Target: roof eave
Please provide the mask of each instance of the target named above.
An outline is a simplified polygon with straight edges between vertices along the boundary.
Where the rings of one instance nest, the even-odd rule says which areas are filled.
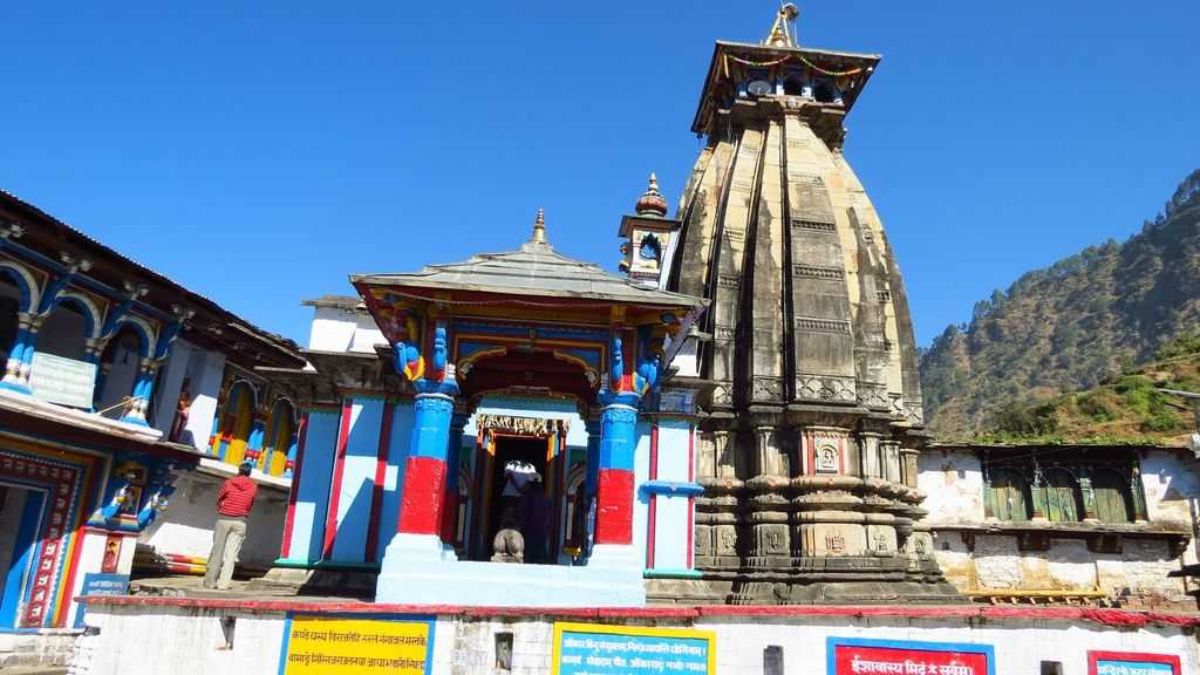
[[[368,275],[357,275],[352,277],[352,282],[361,292],[365,292],[367,287],[392,288],[409,288],[430,291],[442,291],[483,294],[500,298],[510,297],[516,299],[535,297],[545,297],[636,306],[646,306],[666,308],[689,308],[708,305],[708,300],[657,290],[645,289],[645,297],[635,297],[625,298],[600,294],[582,294],[550,290],[540,290],[536,292],[522,292],[516,289],[508,289],[501,291],[480,286],[467,286],[459,284],[448,284],[416,279],[403,282],[396,279],[374,279]],[[636,292],[644,290],[636,286],[629,285]]]

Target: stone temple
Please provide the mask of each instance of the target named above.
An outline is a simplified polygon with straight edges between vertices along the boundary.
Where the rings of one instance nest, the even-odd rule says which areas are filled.
[[[686,186],[677,220],[632,232],[668,241],[656,281],[664,288],[710,301],[687,356],[678,360],[674,386],[694,385],[699,406],[698,480],[705,488],[696,512],[697,565],[705,579],[688,590],[706,599],[748,603],[790,603],[942,597],[949,591],[931,558],[931,537],[919,528],[921,494],[916,490],[917,456],[925,439],[914,335],[900,271],[874,206],[842,153],[846,119],[881,57],[797,47],[788,23],[795,10],[785,6],[763,44],[717,42],[691,129],[707,139]],[[645,251],[644,242],[632,241],[629,250]]]

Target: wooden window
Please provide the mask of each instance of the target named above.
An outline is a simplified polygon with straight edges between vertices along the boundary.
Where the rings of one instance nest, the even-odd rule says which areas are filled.
[[[1027,484],[1016,471],[1009,469],[995,469],[989,474],[988,496],[991,513],[996,519],[1011,521],[1029,521],[1029,489]]]
[[[1105,469],[1096,472],[1092,480],[1092,484],[1097,518],[1102,522],[1111,523],[1123,523],[1132,521],[1133,508],[1128,479],[1115,471]]]
[[[1053,522],[1076,522],[1080,520],[1080,515],[1083,511],[1081,495],[1078,484],[1073,475],[1064,469],[1058,468],[1053,468],[1044,472],[1046,508],[1046,517]]]

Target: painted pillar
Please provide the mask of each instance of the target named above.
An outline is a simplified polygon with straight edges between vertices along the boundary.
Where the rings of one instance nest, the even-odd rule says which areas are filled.
[[[365,563],[375,479],[377,471],[379,444],[385,401],[383,396],[370,393],[347,398],[343,407],[325,535],[325,559],[342,563]]]
[[[144,426],[148,424],[146,415],[152,395],[159,364],[155,362],[144,360],[139,370],[131,396],[132,399],[126,413],[122,416],[121,421]]]
[[[299,448],[299,442],[302,431],[296,431],[287,442],[288,446],[286,453],[285,467],[282,476],[285,478],[292,478],[297,475]]]
[[[281,565],[305,566],[319,561],[322,557],[333,470],[335,451],[339,435],[340,407],[310,407],[301,411],[302,425],[297,453],[297,463],[284,530]]]
[[[637,395],[626,393],[616,396],[603,410],[601,417],[601,436],[598,459],[596,499],[595,545],[632,545],[632,521],[634,490],[634,468],[633,463],[636,438],[637,408]]]
[[[448,453],[458,385],[454,376],[454,365],[449,362],[447,326],[439,320],[431,332],[428,368],[415,345],[399,342],[394,345],[397,371],[412,382],[417,392],[414,400],[412,424],[402,474],[399,478],[399,510],[395,533],[384,552],[376,588],[376,602],[394,602],[416,598],[430,598],[429,589],[422,586],[422,576],[433,569],[441,570],[458,560],[453,547],[445,544],[441,536],[449,471]]]
[[[395,400],[387,397],[384,402],[380,423],[376,460],[376,466],[372,489],[371,508],[363,560],[368,563],[378,562],[379,543],[381,528],[381,519],[385,490],[387,483],[389,457],[391,453],[392,427],[394,422]]]
[[[652,429],[649,480],[640,487],[649,497],[646,568],[648,577],[695,577],[693,548],[694,514],[694,499],[704,488],[695,482],[695,430],[692,417],[659,414]]]
[[[24,393],[30,393],[27,370],[22,375],[22,367],[24,363],[24,353],[26,348],[32,341],[29,325],[30,317],[28,313],[18,313],[18,329],[9,353],[3,378],[0,382],[0,387]]]
[[[31,367],[38,332],[41,322],[41,318],[28,314],[19,314],[18,319],[18,329],[6,366],[6,372],[0,386],[12,390],[27,394],[32,392],[29,385]]]
[[[26,334],[26,338],[21,358],[20,373],[21,381],[26,390],[29,390],[30,376],[37,338],[41,325],[41,318],[32,320]]]
[[[395,401],[386,439],[387,445],[386,464],[384,468],[377,521],[373,523],[377,529],[377,543],[372,560],[382,561],[393,534],[397,531],[401,497],[403,493],[404,477],[412,434],[414,418],[414,405],[411,399]],[[385,440],[381,438],[381,447]]]
[[[410,445],[410,452],[406,462],[404,491],[402,496],[397,530],[399,534],[431,536],[439,536],[448,471],[447,456],[454,405],[454,397],[443,393],[423,393],[417,395],[415,401],[415,417]]]
[[[288,472],[288,477],[293,479],[285,518],[281,546],[281,559],[288,559],[291,551],[300,481],[301,475],[301,466],[308,423],[308,416],[306,412],[298,409],[299,419],[299,424],[296,436],[296,443],[289,449]]]
[[[263,420],[259,416],[259,411],[255,409],[251,429],[247,439],[247,444],[245,454],[245,459],[253,461],[256,469],[263,470],[263,449],[265,437],[265,425]]]

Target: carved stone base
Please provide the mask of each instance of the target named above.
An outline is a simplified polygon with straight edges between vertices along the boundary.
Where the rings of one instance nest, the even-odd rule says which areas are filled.
[[[746,567],[735,576],[728,602],[733,604],[876,604],[919,603],[958,603],[967,601],[942,576],[935,562],[904,556],[868,556],[806,557],[792,559],[790,563],[769,570],[758,567]]]
[[[700,579],[652,579],[646,581],[646,598],[648,604],[659,605],[696,605],[725,604],[733,583],[727,581]]]
[[[732,604],[819,605],[823,604],[846,605],[914,604],[954,604],[968,602],[945,580],[939,584],[909,581],[847,582],[781,583],[767,584],[749,583],[734,592]]]

